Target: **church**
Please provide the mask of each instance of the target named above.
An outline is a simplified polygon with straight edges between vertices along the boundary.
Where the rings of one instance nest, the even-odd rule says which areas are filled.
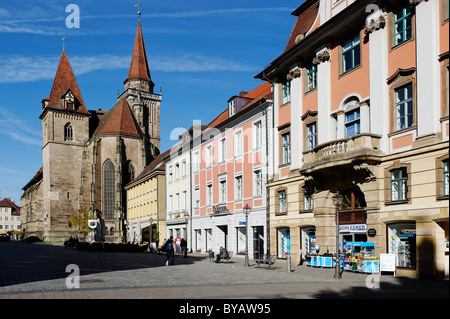
[[[64,48],[49,97],[42,99],[42,112],[40,116],[42,123],[42,167],[25,186],[21,197],[22,213],[22,228],[25,236],[36,236],[47,241],[61,241],[66,239],[74,232],[69,220],[70,216],[88,210],[92,217],[97,210],[101,212],[106,224],[106,241],[111,242],[119,242],[124,235],[124,221],[126,217],[126,192],[124,187],[142,172],[149,163],[160,154],[160,106],[162,95],[154,92],[155,85],[151,78],[141,25],[139,20],[129,72],[124,82],[124,92],[118,96],[117,102],[109,111],[89,110],[85,102]]]

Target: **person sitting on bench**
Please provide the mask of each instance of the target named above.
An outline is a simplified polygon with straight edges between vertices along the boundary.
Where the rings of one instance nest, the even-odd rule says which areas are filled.
[[[228,251],[225,248],[221,247],[220,246],[220,250],[219,254],[217,254],[215,263],[219,263],[220,259],[227,259],[229,254],[228,255]]]

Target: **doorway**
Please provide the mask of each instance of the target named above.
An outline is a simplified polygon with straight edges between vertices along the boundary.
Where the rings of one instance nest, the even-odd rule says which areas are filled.
[[[219,247],[221,246],[228,250],[228,226],[226,225],[222,225],[224,226],[217,226],[222,233],[220,236],[222,237],[220,238],[219,239]]]

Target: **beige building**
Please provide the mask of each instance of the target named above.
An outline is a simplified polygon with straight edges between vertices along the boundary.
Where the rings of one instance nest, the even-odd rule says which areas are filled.
[[[17,239],[20,232],[21,234],[21,224],[20,207],[15,204],[10,198],[6,198],[0,201],[0,234],[4,234],[9,233],[13,235],[13,239]]]
[[[274,101],[274,126],[277,130],[272,137],[275,153],[269,174],[270,203],[271,253],[285,259],[290,254],[295,261],[300,254],[327,253],[337,253],[336,236],[342,253],[342,242],[374,242],[376,257],[387,253],[395,256],[395,263],[398,275],[448,277],[449,205],[449,107],[448,87],[449,35],[448,1],[353,1],[311,0],[305,2],[291,14],[297,17],[284,52],[256,76],[262,80],[272,82]],[[337,232],[336,207],[332,200],[339,193],[344,199],[339,208],[339,228]]]
[[[165,178],[165,172],[166,166],[162,159],[169,154],[169,150],[159,156],[149,164],[139,176],[125,187],[127,198],[127,220],[125,221],[127,233],[126,242],[134,242],[138,243],[150,241],[150,224],[151,226],[152,242],[157,242],[161,243],[166,237],[166,222],[165,224],[166,212],[165,193],[166,189]]]

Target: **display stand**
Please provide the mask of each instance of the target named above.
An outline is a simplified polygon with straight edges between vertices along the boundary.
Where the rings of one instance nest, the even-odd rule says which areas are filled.
[[[312,254],[311,255],[307,255],[307,263],[306,261],[307,266],[320,267],[327,268],[331,268],[334,266],[333,257],[331,256],[323,256]]]
[[[344,270],[349,271],[365,273],[379,273],[379,261],[375,255],[375,244],[371,242],[344,242],[343,246],[344,248],[344,252],[340,259]]]

